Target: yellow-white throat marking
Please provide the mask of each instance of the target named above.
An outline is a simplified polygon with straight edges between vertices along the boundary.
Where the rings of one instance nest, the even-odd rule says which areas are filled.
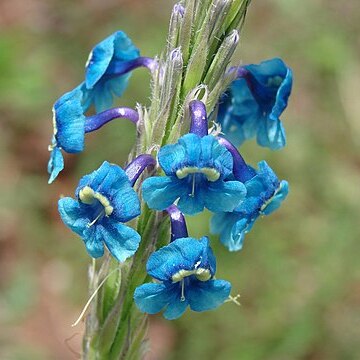
[[[106,216],[110,216],[114,210],[110,203],[110,201],[103,195],[99,193],[94,191],[93,189],[88,186],[85,186],[84,188],[80,190],[79,195],[80,200],[82,203],[90,205],[94,203],[95,201],[99,201],[100,203],[104,208],[103,212],[92,222],[94,223],[104,212]]]
[[[213,182],[217,181],[220,177],[220,174],[216,169],[207,167],[202,168],[196,167],[183,167],[185,168],[178,169],[176,172],[176,176],[180,179],[182,179],[191,174],[202,174],[206,176],[207,180]]]
[[[185,270],[183,269],[179,271],[172,276],[172,281],[175,283],[181,281],[186,277],[193,275],[200,281],[207,281],[211,279],[211,274],[209,270],[204,268],[197,268],[193,270]]]

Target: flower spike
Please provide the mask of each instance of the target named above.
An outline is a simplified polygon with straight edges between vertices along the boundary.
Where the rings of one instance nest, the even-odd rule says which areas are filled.
[[[76,199],[68,197],[61,198],[58,203],[58,207],[60,215],[65,225],[80,236],[83,240],[89,255],[95,258],[101,257],[104,253],[104,243],[114,258],[120,262],[124,261],[135,253],[139,245],[140,239],[140,235],[133,229],[122,224],[136,218],[140,213],[140,201],[129,180],[124,170],[120,167],[105,161],[99,169],[83,177],[80,181],[75,193]]]
[[[184,216],[180,211],[175,205],[172,205],[166,209],[167,213],[169,214],[171,225],[171,242],[179,238],[183,238],[188,237],[188,233],[186,224]]]
[[[229,88],[222,96],[219,103],[218,120],[222,127],[222,131],[228,139],[236,145],[240,145],[246,140],[256,136],[258,144],[262,146],[271,148],[273,150],[279,149],[285,146],[286,142],[285,130],[279,118],[287,106],[292,86],[292,72],[281,59],[276,58],[262,62],[258,65],[246,65],[243,67],[233,68],[229,71],[236,71],[237,79],[233,81]]]
[[[146,168],[154,168],[156,165],[156,161],[151,155],[147,154],[142,154],[144,155],[140,155],[136,158],[125,168],[125,172],[127,175],[131,184],[133,187],[135,183],[139,177],[143,172]]]
[[[188,305],[192,311],[200,312],[214,309],[224,303],[229,297],[231,286],[227,281],[214,279],[216,268],[216,259],[210,247],[208,238],[204,237],[199,240],[189,237],[185,237],[176,239],[168,245],[151,254],[147,263],[147,273],[160,282],[156,283],[147,283],[140,286],[135,290],[134,299],[136,304],[141,311],[151,314],[158,313],[164,309],[164,318],[171,320],[180,317],[185,311]]]

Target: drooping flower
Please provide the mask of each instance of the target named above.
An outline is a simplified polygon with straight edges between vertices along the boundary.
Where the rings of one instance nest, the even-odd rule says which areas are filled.
[[[153,253],[149,258],[147,265],[147,271],[149,275],[159,281],[159,283],[147,283],[140,286],[135,290],[134,299],[137,306],[143,312],[154,314],[164,310],[164,318],[171,320],[180,317],[189,305],[191,310],[199,312],[214,309],[222,304],[229,296],[231,288],[230,283],[224,280],[215,280],[214,276],[216,269],[216,261],[213,253],[210,247],[208,238],[204,237],[199,240],[189,237],[176,239],[168,245]]]
[[[247,193],[246,197],[242,203],[232,212],[221,212],[214,214],[211,223],[211,232],[214,234],[220,234],[220,241],[231,251],[236,251],[242,248],[245,235],[251,230],[256,220],[261,216],[270,214],[280,207],[281,203],[286,197],[288,193],[288,184],[286,180],[279,181],[276,175],[264,160],[258,163],[258,169],[255,176],[245,182]]]
[[[60,149],[64,149],[67,153],[77,153],[82,151],[84,147],[85,123],[84,109],[82,105],[82,98],[83,94],[79,86],[73,90],[63,95],[53,106],[53,123],[54,133],[52,143],[49,147],[49,151],[51,151],[50,159],[48,165],[48,171],[50,175],[49,183],[52,183],[64,166],[63,156]]]
[[[69,153],[77,153],[82,151],[84,147],[84,137],[86,132],[94,131],[106,123],[116,118],[127,118],[136,123],[139,117],[135,110],[127,108],[119,108],[109,109],[113,101],[113,95],[121,96],[127,86],[129,78],[133,69],[143,66],[152,71],[156,68],[157,64],[155,59],[139,56],[139,51],[123,31],[118,31],[111,35],[95,46],[90,54],[86,67],[85,81],[71,91],[60,97],[53,106],[53,113],[54,135],[49,149],[51,153],[48,165],[48,171],[50,175],[49,183],[53,182],[64,167],[64,161],[61,149]],[[84,116],[92,104],[96,107],[98,114],[91,116]]]
[[[63,222],[83,239],[87,250],[90,255],[95,258],[101,257],[104,252],[104,244],[115,258],[121,262],[125,260],[136,252],[140,241],[140,235],[133,229],[123,224],[140,215],[140,202],[136,193],[133,189],[126,172],[120,167],[105,161],[99,168],[90,174],[83,177],[80,181],[75,193],[76,199],[66,197],[59,199],[58,208]]]
[[[51,152],[48,167],[48,173],[50,174],[49,183],[52,183],[64,167],[64,160],[61,150],[71,153],[80,153],[84,148],[85,133],[91,132],[98,129],[108,122],[118,118],[126,118],[136,124],[139,116],[136,110],[125,107],[113,108],[92,116],[85,117],[83,114],[82,97],[82,92],[78,87],[70,92],[63,95],[55,104],[53,108],[53,121],[54,133],[49,150]]]
[[[274,150],[282,148],[286,143],[286,139],[285,130],[280,120],[280,116],[287,106],[292,86],[292,72],[281,59],[275,58],[270,60],[264,61],[257,65],[251,64],[237,69],[238,78],[231,84],[229,88],[222,96],[219,103],[218,120],[222,127],[222,131],[229,140],[236,145],[240,145],[246,140],[256,136],[259,145],[270,148]]]
[[[48,164],[48,173],[50,174],[49,183],[53,182],[64,167],[64,161],[61,149],[69,153],[80,153],[84,148],[85,133],[91,132],[98,129],[108,122],[118,118],[126,118],[136,124],[138,120],[138,115],[137,111],[126,107],[122,107],[110,109],[95,115],[86,117],[84,114],[85,109],[83,105],[83,94],[82,87],[78,87],[60,97],[53,107],[53,126],[54,132],[51,145],[49,146],[50,156]]]
[[[192,215],[201,212],[205,207],[213,212],[224,211],[232,211],[246,195],[245,186],[240,182],[227,179],[232,175],[233,160],[229,151],[218,143],[215,137],[209,135],[201,137],[193,133],[182,136],[176,144],[163,146],[158,155],[158,161],[166,176],[160,176],[147,178],[142,185],[142,192],[144,200],[148,203],[149,207],[158,210],[164,210],[179,199],[177,206],[183,213]]]
[[[93,103],[98,113],[111,107],[113,100],[113,95],[120,97],[126,88],[131,74],[130,70],[135,66],[129,67],[129,62],[138,58],[140,54],[138,49],[134,45],[128,36],[123,31],[117,31],[96,45],[92,50],[86,65],[86,69],[84,95],[84,100],[85,108],[88,109]]]

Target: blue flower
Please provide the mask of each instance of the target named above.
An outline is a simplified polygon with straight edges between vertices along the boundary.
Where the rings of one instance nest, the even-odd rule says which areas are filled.
[[[104,243],[110,252],[118,261],[122,262],[135,253],[138,247],[140,240],[140,235],[133,229],[122,224],[136,217],[140,214],[140,203],[137,195],[131,186],[130,182],[124,170],[118,166],[105,161],[99,169],[83,177],[80,181],[75,193],[76,199],[68,197],[59,199],[58,208],[63,222],[83,239],[87,250],[90,255],[95,258],[101,257],[104,252]]]
[[[228,177],[232,176],[233,160],[230,152],[211,135],[201,137],[195,134],[187,134],[179,139],[178,143],[171,145],[167,145],[160,149],[158,156],[159,163],[166,176],[148,178],[143,182],[142,191],[143,197],[150,207],[157,210],[164,210],[179,198],[177,206],[183,213],[192,215],[202,211],[205,207],[213,212],[226,211],[232,211],[246,195],[245,185],[238,181],[228,181]]]
[[[220,241],[231,251],[236,251],[242,248],[245,235],[251,230],[258,217],[262,215],[268,215],[278,209],[288,193],[288,182],[283,180],[280,182],[275,174],[265,161],[258,163],[259,169],[256,175],[251,179],[245,182],[247,193],[245,200],[232,212],[221,212],[214,215],[211,221],[211,232],[214,234],[220,234]]]
[[[131,75],[131,72],[122,73],[128,69],[121,69],[121,65],[129,61],[139,57],[139,51],[134,45],[128,36],[123,31],[117,31],[102,41],[93,48],[89,56],[86,68],[84,99],[85,108],[88,109],[93,103],[98,113],[110,108],[113,102],[113,95],[121,96],[128,85],[128,81]],[[120,72],[121,76],[118,75]]]
[[[247,65],[238,69],[239,78],[234,81],[226,92],[222,95],[219,106],[218,121],[222,126],[222,130],[227,138],[236,145],[240,145],[246,140],[256,136],[259,145],[270,148],[274,150],[282,148],[286,143],[286,137],[284,128],[279,118],[287,106],[292,86],[292,72],[281,59],[276,58],[262,62],[258,65]]]
[[[150,256],[147,265],[147,273],[161,283],[147,283],[140,286],[135,290],[134,298],[135,302],[141,311],[151,314],[157,313],[164,309],[164,317],[170,320],[180,317],[189,305],[191,310],[199,312],[214,309],[223,303],[229,297],[231,286],[229,282],[222,280],[216,280],[213,278],[216,270],[216,261],[213,253],[210,247],[208,238],[204,237],[199,240],[187,237],[178,239],[157,251]]]
[[[83,94],[80,86],[65,94],[54,104],[53,111],[53,123],[54,133],[52,143],[49,147],[51,153],[48,165],[48,171],[50,175],[49,183],[53,182],[64,166],[63,155],[62,157],[61,149],[62,149],[69,153],[77,153],[82,151],[84,147],[85,127],[85,123],[84,108],[82,104]]]

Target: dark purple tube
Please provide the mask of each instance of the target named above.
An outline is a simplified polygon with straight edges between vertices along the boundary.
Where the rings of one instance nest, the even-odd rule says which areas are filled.
[[[106,71],[106,75],[111,77],[116,76],[120,76],[140,67],[144,67],[148,68],[151,72],[155,70],[157,66],[158,65],[156,60],[152,58],[146,57],[139,57],[132,60],[126,61],[116,61],[112,62]]]
[[[191,118],[190,131],[190,133],[193,133],[201,137],[208,135],[208,122],[207,117],[206,108],[204,103],[198,100],[194,100],[190,102],[189,106]]]
[[[148,167],[155,167],[156,163],[156,161],[151,155],[147,154],[142,154],[144,155],[140,155],[136,158],[130,163],[129,163],[125,169],[126,174],[128,177],[132,187],[135,183],[144,170]]]
[[[188,233],[186,224],[184,216],[177,207],[176,205],[172,205],[166,209],[167,212],[170,218],[171,226],[171,242],[172,242],[177,239],[180,238],[188,237]]]
[[[85,133],[94,131],[98,129],[107,123],[115,119],[120,118],[126,118],[136,124],[138,120],[139,116],[136,110],[130,108],[124,107],[120,107],[118,108],[113,108],[102,112],[92,116],[87,117],[85,121]]]
[[[234,145],[224,138],[220,137],[217,137],[218,142],[222,145],[226,147],[226,148],[231,154],[233,158],[233,173],[236,179],[244,183],[254,177],[256,174],[255,170],[248,166],[242,157],[237,149]]]

